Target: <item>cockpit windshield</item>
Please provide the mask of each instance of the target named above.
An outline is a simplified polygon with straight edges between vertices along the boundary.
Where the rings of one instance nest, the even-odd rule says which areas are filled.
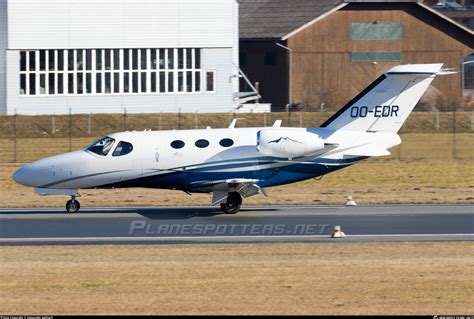
[[[102,138],[91,145],[86,149],[86,150],[102,156],[106,156],[109,152],[114,144],[115,140],[115,139],[112,138],[107,136]]]

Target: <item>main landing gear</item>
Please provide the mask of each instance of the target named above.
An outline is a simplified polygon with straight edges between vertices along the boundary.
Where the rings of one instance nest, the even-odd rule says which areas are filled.
[[[68,213],[75,213],[79,211],[80,209],[80,204],[78,200],[76,200],[76,196],[71,196],[71,200],[67,201],[66,206],[65,206]]]
[[[226,214],[233,214],[237,213],[240,209],[242,203],[242,199],[241,195],[237,192],[232,192],[228,194],[228,196],[226,202],[220,204],[221,210]]]

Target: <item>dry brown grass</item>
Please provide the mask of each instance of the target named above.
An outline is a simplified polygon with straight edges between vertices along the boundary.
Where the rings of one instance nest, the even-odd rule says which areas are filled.
[[[318,244],[291,244],[160,246],[77,246],[55,247],[0,247],[0,313],[19,314],[246,314],[466,314],[474,312],[474,279],[472,270],[474,266],[473,243],[452,242],[448,243]]]

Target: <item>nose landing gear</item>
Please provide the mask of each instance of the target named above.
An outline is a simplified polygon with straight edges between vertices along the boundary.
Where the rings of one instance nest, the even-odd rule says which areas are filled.
[[[79,211],[80,209],[80,204],[78,200],[76,200],[76,196],[71,196],[71,200],[67,201],[66,206],[65,206],[68,213],[75,213]]]

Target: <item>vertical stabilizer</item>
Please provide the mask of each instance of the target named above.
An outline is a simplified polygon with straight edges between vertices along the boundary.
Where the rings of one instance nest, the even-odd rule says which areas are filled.
[[[357,96],[342,108],[321,126],[328,129],[334,130],[373,131],[398,132],[401,127],[409,115],[436,75],[442,73],[441,69],[443,64],[424,64],[402,65],[391,68]]]

